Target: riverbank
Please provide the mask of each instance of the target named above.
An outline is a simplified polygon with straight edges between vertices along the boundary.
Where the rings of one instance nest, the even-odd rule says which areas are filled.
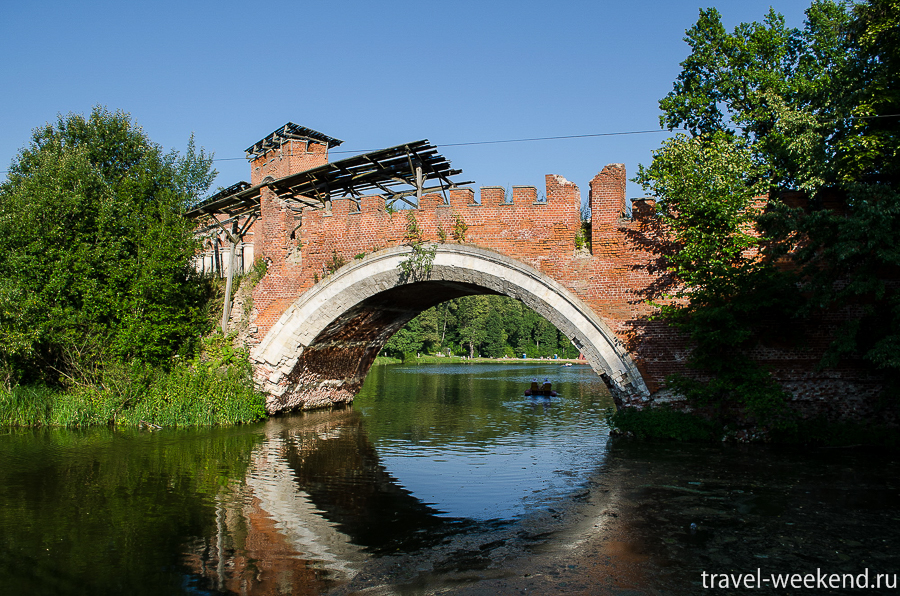
[[[644,442],[666,441],[710,443],[762,443],[832,447],[875,447],[900,452],[900,429],[879,421],[833,420],[821,418],[805,419],[796,414],[782,428],[774,429],[747,426],[729,425],[693,413],[681,411],[662,406],[640,410],[633,408],[621,409],[609,415],[607,421],[613,435]]]
[[[70,380],[67,387],[50,387],[41,385],[0,388],[0,427],[82,427],[104,425],[146,427],[150,428],[229,425],[253,422],[266,418],[265,397],[254,388],[246,354],[233,350],[228,339],[217,334],[203,339],[201,350],[193,358],[175,362],[166,370],[135,362],[130,364],[114,363],[99,364],[89,377],[79,381]]]

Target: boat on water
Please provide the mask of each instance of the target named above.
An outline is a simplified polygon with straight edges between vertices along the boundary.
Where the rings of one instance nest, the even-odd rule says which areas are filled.
[[[543,396],[554,397],[558,395],[556,391],[552,390],[552,385],[546,378],[542,384],[538,384],[537,380],[533,380],[530,387],[525,390],[525,396]]]

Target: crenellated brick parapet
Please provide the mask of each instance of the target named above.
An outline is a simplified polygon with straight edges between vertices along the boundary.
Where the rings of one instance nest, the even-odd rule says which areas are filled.
[[[422,196],[417,209],[390,209],[379,195],[332,201],[326,208],[295,211],[291,204],[265,189],[261,195],[261,217],[254,230],[255,252],[268,260],[268,272],[254,290],[251,343],[262,344],[269,356],[258,356],[257,379],[271,393],[275,409],[308,408],[352,400],[382,342],[419,311],[450,298],[473,293],[500,293],[520,297],[521,286],[504,286],[501,272],[490,273],[491,284],[456,271],[467,262],[467,251],[484,251],[512,259],[559,286],[552,300],[571,300],[588,309],[612,355],[598,360],[619,362],[605,378],[620,406],[639,406],[678,399],[665,388],[665,378],[674,372],[684,373],[690,346],[675,330],[651,318],[655,309],[646,302],[668,284],[662,264],[670,240],[655,215],[653,199],[636,199],[628,212],[625,192],[626,170],[621,164],[610,164],[590,181],[588,196],[591,208],[590,248],[582,247],[581,193],[577,185],[558,175],[546,175],[543,193],[531,186],[463,188]],[[368,296],[365,307],[348,303],[337,309],[344,314],[323,323],[318,345],[312,339],[277,339],[287,352],[271,355],[270,335],[283,325],[288,312],[337,277],[367,269],[362,264],[385,259],[386,252],[416,242],[439,245],[438,254],[457,259],[443,266],[435,282],[404,286],[393,264],[381,273],[388,281],[368,280],[382,288]],[[815,369],[829,336],[825,332],[804,349],[759,348],[757,356],[794,395],[798,408],[814,414],[850,410],[857,414],[871,412],[879,385],[858,367],[851,366],[820,376]],[[537,310],[553,302],[537,289],[528,295]],[[544,314],[562,329],[567,324],[556,309]],[[381,304],[378,292],[392,296],[390,304]]]
[[[591,183],[591,198],[606,197],[594,203],[594,219],[610,223],[594,232],[593,250],[578,250],[575,237],[581,232],[581,193],[577,185],[558,175],[546,175],[544,193],[531,186],[513,186],[510,193],[501,187],[463,188],[422,196],[418,209],[389,209],[381,196],[334,201],[330,209],[306,209],[299,213],[292,212],[284,201],[270,193],[262,194],[262,214],[257,235],[257,252],[269,260],[268,273],[254,291],[256,341],[261,341],[289,306],[301,294],[321,282],[341,266],[381,250],[410,243],[413,222],[420,240],[426,243],[469,246],[488,249],[521,261],[565,286],[602,318],[623,344],[634,341],[635,323],[649,312],[641,292],[655,278],[645,267],[650,254],[631,243],[626,232],[642,223],[622,218],[625,201],[625,169],[618,165],[608,166]],[[653,377],[652,359],[636,358],[644,374]]]

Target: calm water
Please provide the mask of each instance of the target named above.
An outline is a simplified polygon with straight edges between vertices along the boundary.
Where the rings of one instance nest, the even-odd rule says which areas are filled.
[[[548,365],[457,365],[375,367],[352,409],[290,416],[231,429],[138,431],[113,429],[0,431],[0,594],[344,594],[507,593],[700,593],[701,571],[810,570],[900,572],[900,466],[894,457],[853,450],[798,450],[610,442],[603,418],[613,403],[589,367]],[[535,378],[550,377],[559,397],[525,398],[521,391]]]
[[[369,377],[353,408],[362,414],[367,433],[384,466],[402,487],[437,511],[437,515],[482,520],[515,518],[579,487],[599,465],[609,436],[604,417],[614,406],[604,386],[588,366],[481,364],[377,367]],[[549,378],[560,395],[551,398],[523,396],[523,390],[536,378],[540,381]]]
[[[253,592],[318,593],[352,578],[367,561],[385,554],[420,552],[454,536],[497,527],[578,490],[601,463],[608,433],[603,420],[612,403],[589,367],[549,365],[375,367],[351,410],[281,417],[262,424],[229,429],[138,431],[112,429],[8,431],[0,437],[0,585],[2,593],[182,593]],[[533,377],[551,377],[559,397],[527,398],[522,393]]]

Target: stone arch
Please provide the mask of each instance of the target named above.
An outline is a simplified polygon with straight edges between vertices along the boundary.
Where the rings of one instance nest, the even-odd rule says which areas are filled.
[[[404,282],[400,277],[400,263],[409,258],[412,249],[406,245],[376,252],[345,266],[301,295],[284,313],[251,354],[257,385],[268,394],[267,409],[270,413],[300,408],[307,409],[349,402],[359,389],[375,357],[390,337],[421,311],[452,298],[476,294],[501,294],[517,299],[550,321],[579,347],[589,363],[616,396],[633,398],[649,396],[649,391],[637,368],[612,331],[587,305],[562,285],[530,266],[494,251],[470,246],[438,244],[430,273],[425,280]]]

